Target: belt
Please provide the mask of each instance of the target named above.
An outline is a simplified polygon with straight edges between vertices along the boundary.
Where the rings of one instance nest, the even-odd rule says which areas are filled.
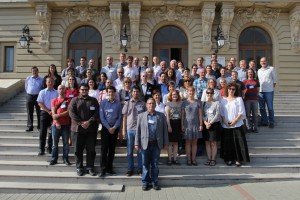
[[[157,140],[151,140],[153,141],[148,141],[148,144],[156,144],[157,142]]]

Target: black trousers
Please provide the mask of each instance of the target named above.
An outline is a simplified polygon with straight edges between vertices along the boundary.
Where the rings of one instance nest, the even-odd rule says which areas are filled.
[[[40,116],[40,128],[39,143],[39,147],[41,152],[45,152],[45,146],[46,142],[47,132],[48,127],[50,127],[52,122],[52,116],[48,114],[48,113],[42,110],[41,109]],[[52,148],[52,135],[53,134],[49,133],[48,138],[48,148]]]
[[[27,127],[29,128],[33,128],[33,116],[34,108],[35,106],[37,116],[38,128],[40,128],[40,108],[36,100],[37,100],[38,95],[33,95],[27,94],[26,100],[27,116]]]
[[[113,166],[113,162],[115,154],[115,148],[116,146],[119,129],[119,128],[115,130],[114,134],[110,134],[108,130],[108,129],[103,126],[102,125],[101,138],[101,169],[112,170]]]
[[[86,168],[87,170],[92,169],[94,168],[94,164],[96,153],[95,148],[97,136],[97,130],[88,132],[75,132],[74,135],[73,139],[74,145],[75,158],[76,162],[76,168],[79,169],[83,169],[83,152],[85,148],[86,150]]]

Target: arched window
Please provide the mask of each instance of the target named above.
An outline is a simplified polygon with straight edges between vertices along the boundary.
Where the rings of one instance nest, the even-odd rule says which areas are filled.
[[[258,68],[260,68],[260,61],[261,57],[266,57],[268,61],[269,64],[272,64],[272,42],[270,37],[268,33],[262,29],[258,27],[249,27],[242,31],[242,32],[239,38],[239,59],[242,60],[242,59],[247,61],[248,64],[250,60],[255,60]]]
[[[95,59],[95,64],[99,69],[101,64],[102,44],[102,38],[99,32],[94,28],[90,26],[82,26],[73,31],[69,38],[68,45],[68,57],[73,58],[74,58],[76,66],[80,65],[79,61],[82,56],[87,57],[87,63],[89,59]]]
[[[169,61],[173,59],[182,61],[186,67],[188,64],[187,62],[188,58],[188,42],[186,34],[180,29],[178,27],[172,26],[167,26],[160,28],[155,34],[153,40],[153,56],[158,56],[161,62],[162,60],[166,61],[169,65]]]

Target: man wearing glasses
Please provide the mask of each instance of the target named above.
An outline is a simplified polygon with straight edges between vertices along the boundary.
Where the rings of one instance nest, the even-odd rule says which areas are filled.
[[[113,57],[111,56],[107,56],[106,59],[106,66],[102,67],[101,72],[102,73],[106,73],[106,74],[108,78],[109,79],[113,81],[117,79],[118,78],[117,75],[117,67],[113,65]]]

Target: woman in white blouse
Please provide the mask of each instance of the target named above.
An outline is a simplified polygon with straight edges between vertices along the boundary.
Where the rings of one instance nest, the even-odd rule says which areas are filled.
[[[221,98],[220,91],[221,90],[216,89],[217,85],[216,79],[212,78],[208,80],[207,84],[207,88],[213,89],[214,90],[213,99],[215,101],[220,101],[222,97]],[[207,101],[206,88],[203,92],[201,99],[202,102],[206,102]]]
[[[94,80],[93,79],[89,79],[87,82],[89,87],[89,96],[96,98],[98,101],[99,92],[98,88]]]
[[[160,112],[165,114],[165,106],[161,101],[161,91],[157,89],[154,89],[152,93],[152,97],[153,97],[156,103],[155,111]]]
[[[235,166],[241,166],[242,162],[250,162],[249,154],[245,134],[244,128],[243,119],[245,119],[245,110],[244,103],[241,97],[238,97],[238,87],[236,83],[232,82],[227,85],[227,90],[225,91],[226,97],[221,100],[221,110],[222,126],[224,130],[221,141],[221,150],[220,154],[221,158],[223,158],[227,165],[231,165],[235,162]]]

